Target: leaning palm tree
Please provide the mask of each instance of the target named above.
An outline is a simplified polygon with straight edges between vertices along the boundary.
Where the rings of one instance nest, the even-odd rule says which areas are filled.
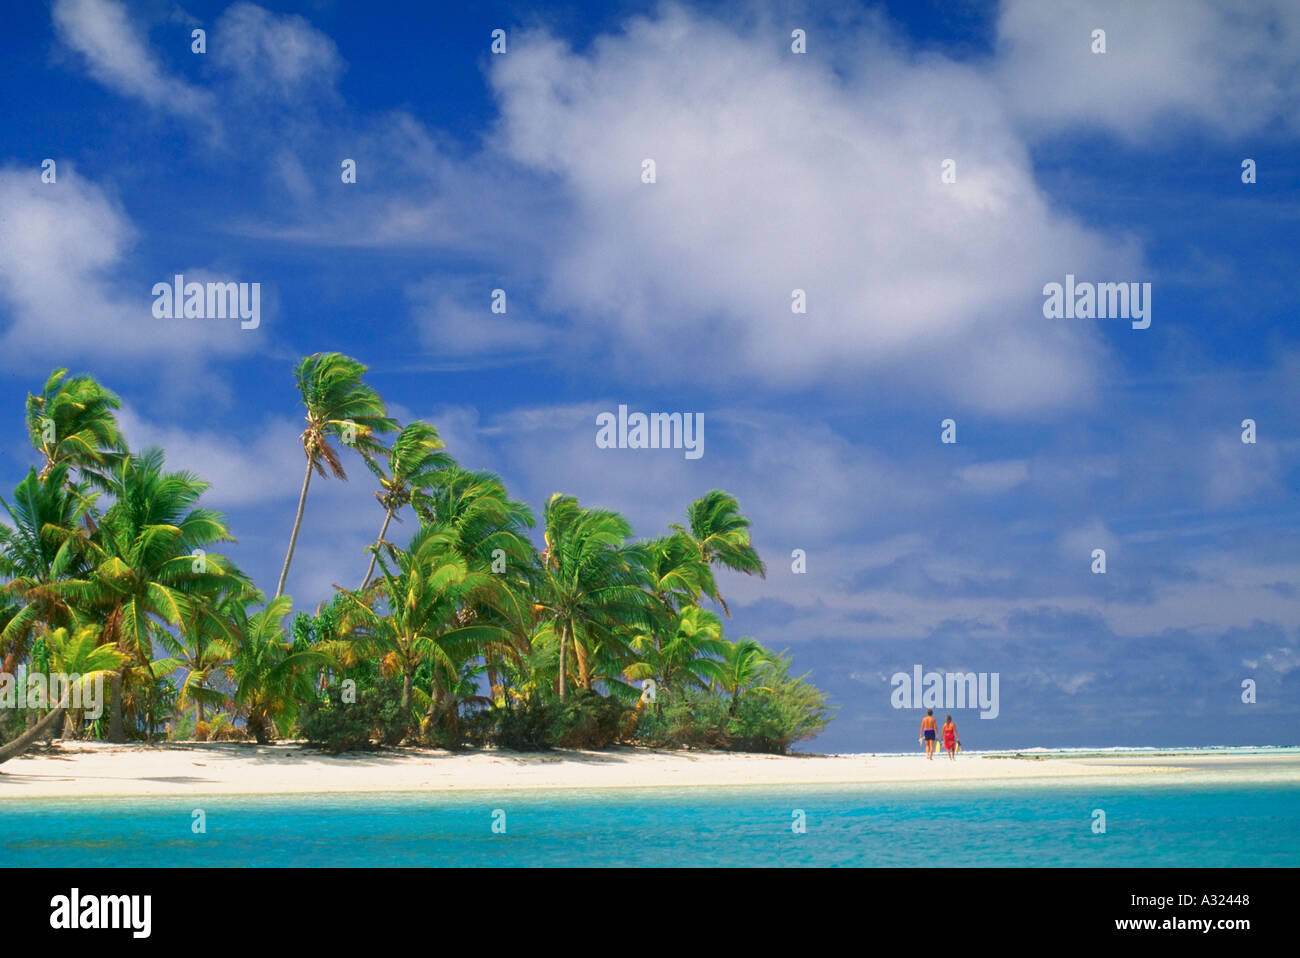
[[[30,728],[10,742],[0,747],[0,763],[22,754],[35,741],[54,734],[73,700],[74,691],[79,684],[83,690],[93,682],[102,682],[105,676],[112,677],[127,659],[125,654],[110,646],[99,645],[99,626],[87,625],[79,628],[69,636],[68,629],[60,628],[46,633],[42,636],[49,654],[50,672],[78,677],[67,686],[61,699],[50,711]]]
[[[433,484],[438,475],[454,467],[454,460],[443,450],[445,445],[432,425],[418,421],[405,426],[387,451],[388,477],[380,476],[381,491],[375,492],[375,497],[385,509],[385,517],[371,555],[369,566],[360,588],[364,589],[372,577],[379,552],[384,543],[390,522],[399,511]]]
[[[555,493],[544,509],[545,543],[536,609],[558,642],[558,696],[565,699],[568,685],[568,649],[572,645],[577,660],[579,685],[590,690],[592,677],[591,660],[598,655],[606,658],[623,649],[630,660],[630,642],[637,630],[652,630],[660,607],[647,588],[644,547],[627,543],[632,531],[623,515],[604,509],[582,509],[574,497]]]
[[[55,466],[65,465],[80,472],[82,477],[97,485],[103,485],[96,480],[125,454],[127,448],[114,414],[120,407],[120,399],[89,376],[67,377],[67,370],[60,368],[53,372],[39,395],[28,394],[26,406],[27,427],[31,441],[43,460],[40,476],[43,480]]]
[[[377,437],[395,431],[398,424],[387,416],[385,405],[379,394],[361,380],[368,367],[356,360],[338,353],[316,353],[301,360],[295,370],[295,379],[305,408],[307,425],[300,437],[306,460],[306,469],[289,544],[274,598],[283,594],[302,521],[306,499],[313,471],[326,478],[331,474],[340,479],[347,479],[338,451],[330,444],[330,438],[335,437],[358,452],[375,475],[382,475],[376,458],[387,449]]]
[[[765,565],[750,543],[749,520],[741,513],[736,498],[721,490],[714,490],[692,503],[688,510],[689,530],[675,524],[671,528],[692,538],[702,560],[706,563],[765,578]],[[725,614],[730,617],[729,608],[714,585],[712,591],[706,593],[720,604]]]

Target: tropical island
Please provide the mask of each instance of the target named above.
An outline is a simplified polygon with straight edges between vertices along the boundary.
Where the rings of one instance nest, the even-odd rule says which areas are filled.
[[[118,396],[91,377],[57,369],[26,403],[26,425],[37,460],[9,497],[0,497],[0,736],[0,763],[60,738],[67,756],[94,752],[93,743],[212,743],[297,741],[330,753],[391,748],[604,749],[619,745],[783,753],[821,730],[832,717],[824,693],[791,671],[791,656],[723,633],[729,611],[713,573],[720,568],[763,577],[765,571],[736,498],[713,489],[687,507],[684,522],[648,539],[635,538],[625,517],[556,492],[543,507],[540,526],[527,504],[511,499],[500,477],[458,464],[428,422],[396,423],[358,360],[334,352],[302,358],[293,371],[304,412],[304,478],[277,587],[269,597],[220,550],[235,537],[223,515],[201,503],[209,484],[192,472],[168,470],[163,449],[130,450],[117,422]],[[343,481],[355,456],[376,480],[375,541],[357,560],[357,585],[312,598],[316,611],[292,615],[293,598],[284,592],[314,477]],[[389,539],[394,519],[417,520],[407,542]],[[107,690],[91,707],[92,686]]]

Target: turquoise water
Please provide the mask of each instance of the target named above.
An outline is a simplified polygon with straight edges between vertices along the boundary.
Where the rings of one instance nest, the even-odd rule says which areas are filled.
[[[159,799],[0,801],[0,866],[1141,866],[1300,866],[1300,785],[1234,786],[1020,785],[958,788],[949,783],[939,795],[925,785],[689,789],[570,790],[521,794],[478,792],[447,796],[397,792],[366,796],[222,797]],[[206,813],[206,834],[193,834],[192,812],[198,807]],[[1093,809],[1106,812],[1106,834],[1093,834]],[[504,835],[492,832],[496,809],[504,811]],[[794,832],[795,810],[805,813],[806,832]]]

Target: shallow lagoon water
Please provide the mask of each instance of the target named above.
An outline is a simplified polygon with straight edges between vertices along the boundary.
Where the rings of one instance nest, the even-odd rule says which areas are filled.
[[[394,793],[73,800],[0,801],[0,866],[413,866],[1104,866],[1300,866],[1300,787],[1293,782],[1238,784],[1075,781],[1019,781],[989,785],[907,784],[671,789],[667,788],[445,793]],[[194,809],[203,809],[207,833],[192,832]],[[1106,831],[1093,832],[1096,809],[1104,810]]]

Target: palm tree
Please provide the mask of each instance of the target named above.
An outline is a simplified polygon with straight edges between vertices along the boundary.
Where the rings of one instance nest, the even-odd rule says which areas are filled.
[[[533,623],[533,595],[537,553],[527,533],[536,520],[526,504],[511,500],[500,478],[489,472],[474,472],[455,468],[440,474],[436,483],[419,497],[416,507],[425,523],[442,527],[452,536],[452,548],[463,558],[469,571],[490,573],[489,584],[468,596],[457,615],[461,625],[476,622],[500,626],[507,633],[504,639],[482,647],[490,692],[494,698],[505,691],[499,682],[508,664],[519,666],[530,648],[529,638]]]
[[[681,533],[689,535],[695,544],[701,558],[706,564],[715,565],[765,578],[765,566],[750,542],[749,521],[740,511],[738,502],[733,496],[721,490],[714,490],[692,503],[688,510],[689,531],[678,525],[670,527]],[[730,617],[729,609],[714,585],[713,590],[705,593],[720,603],[725,614]]]
[[[284,596],[275,599],[240,623],[240,638],[236,648],[231,650],[231,660],[225,671],[234,688],[234,701],[244,712],[247,727],[259,743],[266,744],[277,730],[277,724],[292,719],[300,708],[315,696],[314,670],[332,664],[329,656],[315,649],[295,650],[294,643],[287,638],[284,620],[292,608],[292,597]]]
[[[657,636],[639,635],[633,646],[644,658],[626,669],[625,676],[631,680],[653,678],[663,690],[689,684],[701,688],[726,677],[721,662],[730,644],[722,638],[722,622],[716,614],[694,605],[689,605],[674,617],[664,641],[660,643]]]
[[[653,627],[658,604],[647,589],[644,547],[627,543],[632,530],[624,517],[610,510],[582,509],[574,497],[555,493],[544,510],[545,540],[536,609],[559,641],[558,697],[566,698],[568,679],[567,649],[572,644],[578,664],[578,679],[583,688],[591,689],[590,659],[601,650],[607,655],[627,649],[636,628],[647,632]]]
[[[0,503],[13,525],[0,525],[0,573],[11,579],[1,591],[23,605],[0,629],[0,651],[4,651],[0,672],[11,673],[23,655],[32,636],[44,628],[73,625],[77,613],[72,604],[51,587],[60,580],[77,577],[85,573],[88,538],[85,522],[93,496],[71,489],[66,481],[69,464],[64,462],[52,467],[42,480],[33,468],[15,490],[13,504],[0,498]]]
[[[115,464],[126,452],[126,445],[113,412],[120,408],[120,399],[89,376],[67,377],[67,369],[60,368],[53,372],[39,395],[28,394],[26,406],[27,427],[31,441],[44,460],[39,477],[45,479],[55,466],[64,465],[81,472],[83,478],[97,484],[96,479]]]
[[[104,640],[127,654],[151,682],[156,675],[150,664],[154,639],[166,625],[178,626],[193,613],[192,603],[218,591],[221,578],[236,572],[221,555],[205,553],[215,543],[232,540],[221,514],[195,505],[209,485],[190,472],[164,472],[162,450],[150,449],[122,460],[110,481],[114,501],[89,542],[92,567],[86,577],[54,583],[49,590],[79,607],[95,609],[104,621]],[[109,740],[122,742],[122,672],[112,682]]]
[[[295,379],[305,408],[307,427],[300,436],[307,463],[291,537],[275,595],[278,599],[283,593],[296,545],[313,470],[326,479],[330,473],[344,481],[347,477],[337,451],[330,443],[330,436],[337,437],[360,454],[368,467],[379,476],[382,472],[375,458],[386,449],[376,436],[396,431],[397,424],[387,416],[384,402],[376,391],[361,380],[368,368],[353,358],[333,353],[316,353],[301,360],[295,370]]]
[[[432,484],[440,474],[454,467],[455,463],[449,455],[441,451],[445,446],[434,427],[424,422],[415,422],[404,427],[387,452],[388,477],[380,477],[382,491],[375,493],[375,497],[385,509],[385,517],[371,555],[369,566],[360,588],[364,589],[373,575],[376,561],[390,522],[397,513]]]
[[[60,628],[46,633],[42,636],[49,654],[51,671],[78,678],[67,686],[61,699],[44,717],[12,741],[0,747],[0,763],[21,754],[35,741],[54,734],[73,699],[74,691],[79,684],[83,690],[92,682],[102,682],[105,675],[112,677],[126,660],[126,655],[114,648],[99,644],[99,627],[85,624],[69,636],[68,629]]]
[[[466,596],[491,585],[490,574],[470,571],[462,557],[454,549],[454,536],[442,527],[425,525],[417,532],[407,550],[396,550],[394,571],[380,557],[381,576],[370,593],[347,592],[344,631],[352,634],[364,649],[383,658],[385,666],[401,673],[403,680],[400,707],[409,720],[414,676],[423,663],[431,668],[429,712],[433,713],[445,703],[447,692],[459,682],[464,663],[486,642],[498,640],[505,634],[499,627],[479,624],[457,625],[457,612]]]
[[[219,707],[227,702],[228,696],[221,683],[238,648],[247,620],[248,604],[263,601],[263,597],[245,577],[232,574],[217,581],[217,594],[200,596],[201,601],[191,601],[188,612],[182,616],[178,635],[164,629],[157,636],[172,655],[182,673],[175,707],[180,713],[193,706],[196,733],[205,720],[204,707]]]
[[[734,643],[724,642],[721,656],[722,662],[716,678],[718,683],[731,698],[729,713],[735,715],[742,691],[748,689],[764,668],[775,662],[772,654],[751,638],[745,637]]]

